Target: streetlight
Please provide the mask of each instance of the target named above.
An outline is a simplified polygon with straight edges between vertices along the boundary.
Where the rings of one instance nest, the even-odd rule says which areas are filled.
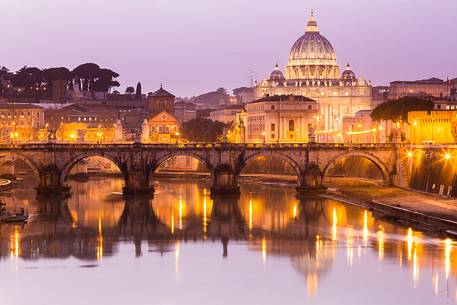
[[[263,139],[263,143],[267,142],[266,141],[266,135],[265,131],[263,132],[262,133]]]

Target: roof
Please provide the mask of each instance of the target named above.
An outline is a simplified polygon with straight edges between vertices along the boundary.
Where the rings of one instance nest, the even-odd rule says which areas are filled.
[[[151,94],[149,94],[149,96],[160,97],[175,97],[175,96],[164,89],[163,90],[162,84],[160,88],[160,89],[155,92]]]
[[[0,109],[40,109],[44,110],[44,108],[33,104],[23,103],[0,103]]]
[[[411,81],[394,81],[390,83],[392,84],[443,84],[445,83],[444,80],[436,78],[432,78],[428,79]]]
[[[315,100],[299,95],[273,95],[275,96],[270,96],[261,98],[246,104],[251,104],[261,102],[286,102],[290,100],[291,98],[295,101],[306,102],[316,102]]]

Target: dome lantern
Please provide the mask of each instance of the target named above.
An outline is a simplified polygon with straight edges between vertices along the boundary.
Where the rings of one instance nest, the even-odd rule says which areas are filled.
[[[289,60],[286,69],[286,79],[291,80],[338,80],[340,76],[339,67],[336,61],[336,53],[331,43],[319,32],[316,20],[312,11],[311,16],[308,22],[305,34],[300,37],[293,45],[289,55]]]

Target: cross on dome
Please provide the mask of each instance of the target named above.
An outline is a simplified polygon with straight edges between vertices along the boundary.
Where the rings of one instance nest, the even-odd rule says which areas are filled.
[[[319,32],[318,28],[317,23],[314,16],[314,12],[315,11],[311,10],[311,16],[307,24],[306,32]]]

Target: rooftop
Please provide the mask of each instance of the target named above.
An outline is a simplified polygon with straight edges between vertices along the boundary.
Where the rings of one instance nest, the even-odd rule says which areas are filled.
[[[44,109],[44,108],[33,104],[23,103],[0,103],[0,109]]]

